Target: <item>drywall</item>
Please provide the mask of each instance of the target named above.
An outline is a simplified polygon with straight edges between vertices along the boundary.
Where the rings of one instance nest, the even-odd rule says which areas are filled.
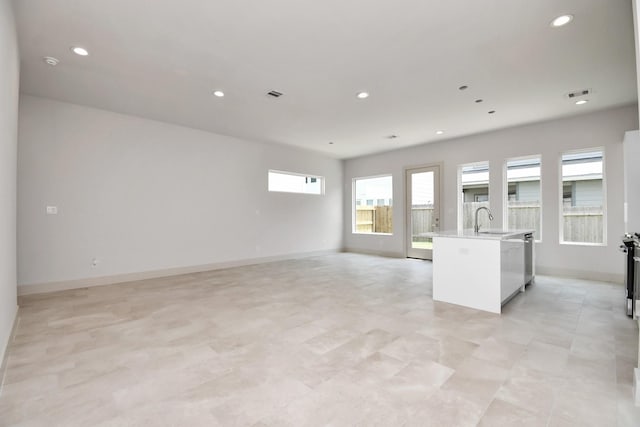
[[[640,19],[640,10],[638,7],[637,0],[633,0],[632,5],[634,25],[634,32],[636,55],[636,67],[637,87],[639,98],[640,100],[640,37],[639,33]],[[634,394],[636,406],[640,406],[640,391],[638,387],[640,376],[640,344],[639,342],[638,353],[638,364],[639,368],[634,369]],[[626,164],[631,162],[627,159],[625,159]],[[631,231],[631,228],[626,228],[626,231]]]
[[[636,71],[637,87],[640,96],[640,35],[639,31],[640,23],[640,11],[637,0],[632,0],[632,10],[634,26],[634,35],[636,58]]]
[[[19,59],[14,20],[10,0],[0,0],[0,59],[0,117],[0,365],[10,336],[17,308],[16,285],[16,165],[19,77]]]
[[[298,149],[237,139],[164,123],[46,99],[23,95],[20,101],[18,179],[18,281],[21,289],[29,285],[149,272],[216,264],[227,265],[243,260],[262,260],[326,250],[339,250],[342,246],[342,161]],[[271,169],[326,176],[326,194],[322,196],[267,192],[267,174]],[[58,214],[46,215],[46,206],[56,206]]]
[[[457,225],[457,169],[460,164],[482,161],[490,161],[490,203],[495,217],[491,227],[502,228],[503,166],[505,159],[538,154],[542,155],[542,187],[543,207],[542,243],[536,243],[536,266],[538,274],[552,274],[597,279],[622,281],[623,261],[618,248],[623,229],[623,197],[622,142],[625,131],[636,129],[638,125],[637,106],[627,106],[609,110],[445,141],[345,161],[345,246],[347,250],[401,256],[405,255],[404,167],[438,163],[443,164],[442,204],[442,229],[455,229]],[[607,195],[607,246],[559,245],[559,158],[563,151],[589,147],[604,147]],[[393,173],[394,201],[394,230],[392,235],[368,235],[352,233],[351,186],[355,177]]]
[[[623,142],[624,170],[624,189],[625,211],[624,215],[625,219],[625,232],[636,233],[640,233],[640,191],[638,187],[640,182],[640,170],[637,166],[640,161],[640,132],[636,130],[626,132]]]

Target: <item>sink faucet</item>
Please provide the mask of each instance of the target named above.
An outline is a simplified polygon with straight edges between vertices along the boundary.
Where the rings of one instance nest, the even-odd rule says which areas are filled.
[[[478,223],[478,214],[480,210],[486,210],[488,214],[490,222],[492,219],[493,221],[493,216],[491,212],[488,208],[483,206],[476,209],[475,213],[474,230],[475,233],[479,233],[480,227]]]

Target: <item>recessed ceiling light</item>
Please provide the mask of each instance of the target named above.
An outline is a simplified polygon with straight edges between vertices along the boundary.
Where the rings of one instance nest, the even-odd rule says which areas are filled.
[[[442,130],[438,130],[435,132],[437,135],[441,135],[444,134],[444,131]]]
[[[225,95],[223,91],[219,90],[216,90],[212,93],[217,97],[224,97]]]
[[[587,103],[588,101],[589,100],[579,100],[574,103],[577,105],[583,105]]]
[[[48,65],[53,67],[59,64],[60,61],[56,58],[48,56],[47,56],[43,58],[43,61]]]
[[[72,52],[80,56],[88,56],[89,54],[89,52],[84,48],[75,46],[77,47],[71,47]]]
[[[369,97],[369,93],[367,92],[360,92],[355,96],[360,99],[365,99]]]
[[[489,113],[487,114],[493,114],[497,111],[493,110],[491,110],[487,112]]]
[[[555,28],[561,27],[569,23],[573,20],[573,15],[568,14],[566,15],[562,15],[557,17],[551,22],[551,26]]]
[[[468,86],[467,85],[463,85],[458,88],[458,89],[462,91],[463,90],[469,89],[468,88]]]

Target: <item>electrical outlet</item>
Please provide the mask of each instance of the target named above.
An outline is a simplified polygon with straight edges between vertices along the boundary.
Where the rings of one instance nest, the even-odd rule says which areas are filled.
[[[58,211],[57,206],[46,206],[46,214],[49,215],[57,215]]]
[[[94,268],[97,267],[97,266],[99,262],[98,258],[93,258],[91,262],[91,266]]]

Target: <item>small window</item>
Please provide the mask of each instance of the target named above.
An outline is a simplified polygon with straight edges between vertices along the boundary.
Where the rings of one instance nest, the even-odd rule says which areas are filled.
[[[560,239],[562,243],[605,244],[605,208],[604,173],[603,150],[594,151],[571,152],[563,154],[561,158],[561,173],[562,177],[561,186],[561,210]]]
[[[482,162],[459,166],[459,207],[461,214],[459,217],[461,221],[460,225],[462,229],[472,229],[474,226],[474,213],[478,208],[483,207],[489,208],[489,162]],[[487,214],[478,215],[479,226],[484,229],[492,228]]]
[[[268,191],[273,192],[284,192],[310,194],[320,195],[324,193],[324,177],[316,176],[270,170],[268,173]]]
[[[393,192],[392,181],[392,176],[385,176],[366,178],[358,178],[354,179],[353,187],[354,195],[354,211],[353,215],[354,219],[353,230],[354,233],[369,233],[392,234],[392,196]]]
[[[541,158],[538,156],[535,157],[509,160],[506,163],[506,184],[508,189],[507,193],[506,214],[506,227],[509,229],[531,229],[535,230],[534,236],[535,240],[540,241],[541,236]]]

